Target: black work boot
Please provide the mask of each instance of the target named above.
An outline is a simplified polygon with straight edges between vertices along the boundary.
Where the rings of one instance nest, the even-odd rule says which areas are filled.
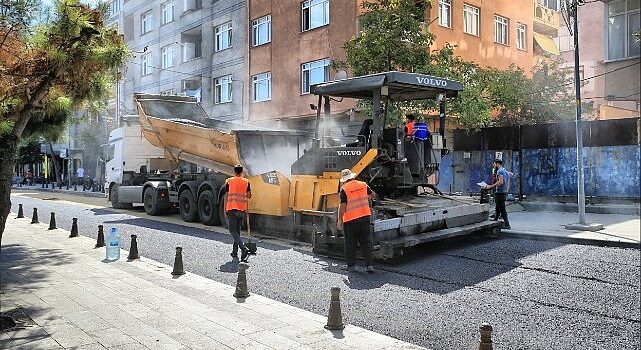
[[[241,256],[240,261],[243,262],[247,263],[248,262],[247,258],[249,254],[249,249],[245,248],[243,248],[241,254]]]

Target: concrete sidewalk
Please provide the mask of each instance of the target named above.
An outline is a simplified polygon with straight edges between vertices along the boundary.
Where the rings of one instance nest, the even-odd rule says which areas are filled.
[[[48,188],[44,188],[43,189],[41,185],[25,186],[18,187],[15,183],[12,187],[12,191],[35,191],[55,193],[63,193],[72,194],[89,197],[106,198],[105,194],[101,192],[83,191],[82,186],[78,186],[76,191],[71,187],[67,190],[65,186],[61,188],[52,188],[51,183]]]
[[[144,258],[130,262],[125,261],[128,252],[122,250],[119,262],[104,263],[105,248],[94,249],[95,241],[87,237],[68,238],[70,232],[59,229],[48,231],[46,224],[30,224],[30,219],[8,219],[2,245],[0,312],[10,314],[18,320],[18,327],[0,333],[0,349],[133,349],[411,349],[423,349],[416,346],[348,324],[343,331],[325,331],[326,316],[314,314],[255,294],[246,299],[233,298],[234,287],[188,273],[179,277],[172,277],[172,267]],[[252,280],[250,266],[247,277],[250,293],[252,284],[270,282]],[[327,290],[327,304],[329,309],[330,290]]]
[[[641,239],[641,221],[639,216],[635,215],[607,214],[586,214],[586,220],[590,223],[599,223],[604,225],[604,229],[596,232],[566,230],[564,225],[578,223],[578,214],[565,212],[539,211],[518,211],[508,213],[511,229],[501,231],[501,235],[531,239],[550,240],[571,243],[621,247],[639,248]]]

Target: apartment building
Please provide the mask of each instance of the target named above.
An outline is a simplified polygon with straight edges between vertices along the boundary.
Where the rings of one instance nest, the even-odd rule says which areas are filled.
[[[506,70],[512,64],[523,69],[527,72],[531,70],[533,59],[533,2],[529,0],[519,0],[517,6],[513,0],[434,0],[426,10],[426,20],[428,31],[435,34],[436,38],[433,47],[438,49],[448,43],[456,46],[455,53],[466,60],[477,62],[481,67],[493,67]]]
[[[343,44],[356,33],[356,15],[357,5],[355,0],[307,0],[303,1],[255,0],[249,3],[248,27],[251,28],[249,39],[249,63],[247,79],[250,83],[250,103],[248,117],[249,121],[259,123],[271,120],[310,116],[316,114],[309,106],[318,104],[317,98],[309,94],[310,85],[335,79],[337,74],[331,67],[331,62],[345,59]],[[335,111],[349,111],[354,105],[353,100],[332,105]],[[346,77],[346,72],[340,72],[338,76]]]
[[[109,7],[119,9],[119,25],[134,54],[124,69],[118,91],[119,116],[135,113],[131,95],[136,92],[196,96],[211,117],[224,120],[242,120],[243,113],[246,30],[245,2],[241,0],[172,0],[162,1],[140,0],[114,0]]]
[[[579,21],[579,49],[580,57],[579,68],[581,77],[584,81],[582,87],[582,98],[584,102],[593,102],[594,108],[591,117],[595,119],[609,119],[639,116],[639,104],[641,53],[639,39],[633,35],[639,32],[641,17],[640,0],[617,0],[590,2],[579,7],[578,13]],[[566,25],[560,27],[558,37],[554,39],[559,48],[569,76],[574,73],[574,39]]]

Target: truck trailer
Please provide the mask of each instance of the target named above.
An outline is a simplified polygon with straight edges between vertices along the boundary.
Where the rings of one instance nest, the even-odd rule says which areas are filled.
[[[488,221],[489,206],[470,199],[444,196],[437,188],[440,159],[447,151],[444,147],[444,104],[447,98],[456,97],[463,87],[459,82],[426,75],[400,72],[386,72],[313,85],[310,91],[318,97],[317,111],[314,135],[288,130],[272,130],[220,121],[208,117],[196,99],[188,97],[135,94],[134,99],[140,125],[131,133],[137,133],[140,141],[146,140],[162,157],[144,163],[133,163],[138,169],[109,162],[107,166],[108,180],[105,188],[113,207],[124,208],[140,202],[148,215],[161,215],[176,207],[184,221],[201,221],[205,225],[227,225],[223,212],[225,198],[217,195],[226,178],[232,175],[234,165],[242,164],[254,194],[249,202],[252,230],[263,235],[312,243],[314,251],[322,254],[343,255],[343,234],[336,229],[336,221],[340,187],[340,170],[347,168],[358,175],[358,179],[367,182],[380,198],[374,210],[371,226],[375,258],[391,259],[401,256],[407,248],[441,239],[473,233],[498,231],[500,223]],[[386,127],[386,104],[399,101],[439,99],[441,108],[441,131],[423,139],[405,136],[402,128]],[[327,135],[326,123],[331,115],[330,101],[334,98],[349,98],[371,100],[373,116],[365,120],[358,135],[353,135],[353,142],[337,145]],[[139,152],[122,144],[120,148],[124,154]],[[189,169],[181,168],[181,164],[191,164]],[[113,132],[114,150],[118,141]]]

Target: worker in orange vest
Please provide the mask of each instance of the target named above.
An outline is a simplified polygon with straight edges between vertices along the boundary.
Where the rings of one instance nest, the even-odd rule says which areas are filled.
[[[234,166],[234,176],[227,179],[224,186],[220,190],[219,198],[226,194],[226,199],[224,203],[224,212],[229,221],[229,231],[234,240],[233,249],[231,255],[234,258],[238,258],[238,248],[241,248],[241,261],[246,263],[249,252],[249,249],[245,247],[240,234],[241,228],[247,214],[248,206],[248,202],[251,197],[251,188],[248,180],[242,177],[243,169],[241,165]]]
[[[412,114],[407,114],[406,117],[406,123],[404,128],[405,136],[408,140],[412,138],[414,134],[414,130],[415,116]]]
[[[367,272],[373,273],[374,269],[372,263],[372,242],[370,230],[371,214],[371,200],[374,193],[365,182],[354,180],[356,174],[349,169],[345,169],[341,171],[341,179],[342,187],[340,191],[340,201],[337,222],[337,228],[344,231],[345,251],[345,257],[347,264],[343,269],[347,270],[351,272],[355,271],[356,253],[356,248],[357,240],[360,245]]]

